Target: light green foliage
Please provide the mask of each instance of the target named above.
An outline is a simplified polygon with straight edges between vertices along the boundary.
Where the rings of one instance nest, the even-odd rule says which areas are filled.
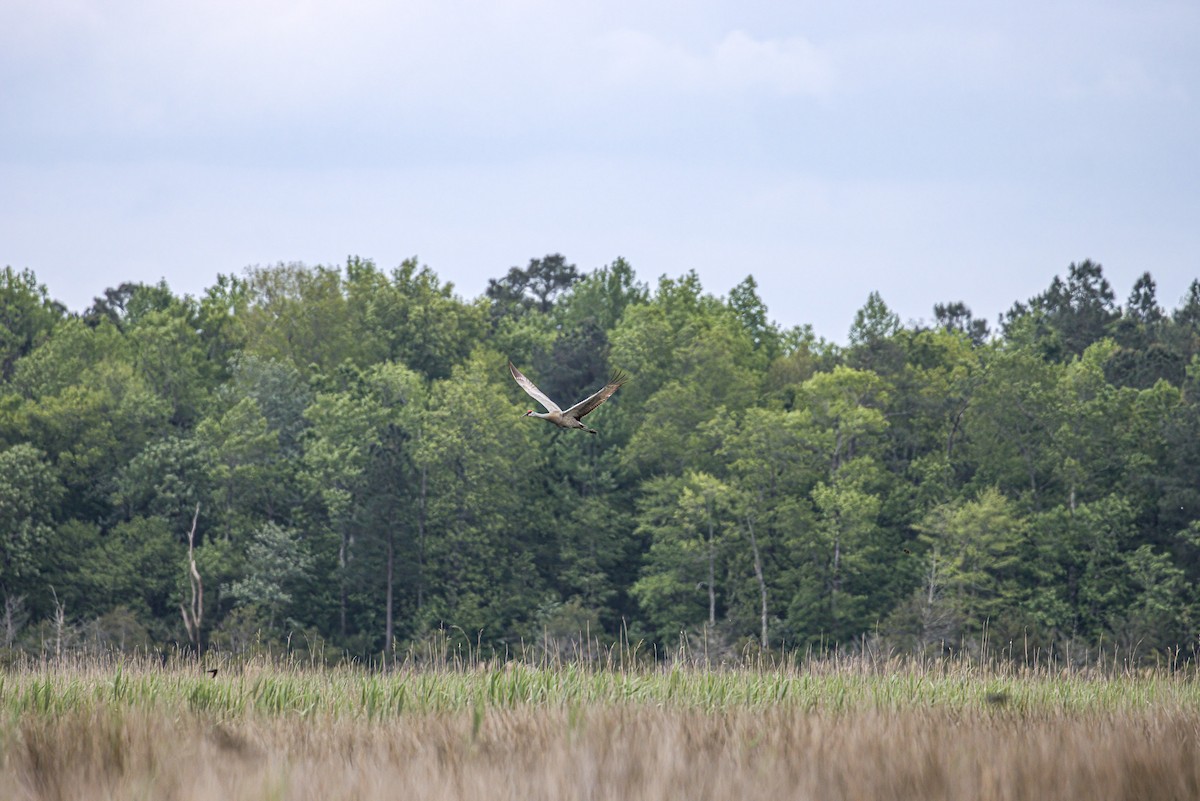
[[[84,370],[74,383],[25,403],[14,416],[17,428],[27,440],[53,456],[56,467],[68,492],[69,513],[87,516],[96,513],[107,501],[107,484],[118,470],[150,441],[168,430],[169,406],[148,388],[128,362],[105,360]]]
[[[1111,340],[1101,340],[1088,347],[1082,356],[1067,365],[1059,381],[1058,428],[1052,434],[1052,444],[1057,463],[1056,476],[1069,505],[1114,491],[1123,485],[1123,454],[1136,451],[1135,443],[1128,441],[1137,393],[1133,389],[1112,387],[1104,378],[1104,366],[1117,348]]]
[[[234,276],[219,274],[214,285],[207,288],[196,304],[196,324],[206,348],[208,358],[213,365],[223,368],[244,345],[245,330],[242,322],[251,301],[251,292],[247,282]]]
[[[384,410],[369,397],[357,392],[339,391],[319,393],[304,414],[310,426],[303,454],[301,478],[307,495],[316,501],[324,513],[319,519],[323,525],[313,526],[321,541],[316,547],[329,553],[335,561],[339,634],[347,634],[352,566],[355,560],[354,538],[366,509],[365,500],[371,449],[377,445]]]
[[[881,407],[886,405],[888,394],[885,382],[872,372],[839,366],[830,371],[816,374],[799,388],[796,404],[807,416],[806,440],[824,457],[830,473],[837,473],[844,463],[858,456],[879,452],[880,436],[888,425]]]
[[[874,466],[865,457],[845,465],[831,481],[817,483],[811,495],[815,513],[814,525],[795,539],[795,548],[801,560],[794,574],[799,584],[792,602],[792,628],[815,640],[818,635],[843,640],[870,625],[872,594],[883,585],[888,568],[887,561],[896,551],[884,546],[885,533],[879,523],[881,500],[872,490]]]
[[[866,304],[856,312],[853,324],[850,329],[849,344],[854,347],[885,340],[896,334],[900,329],[900,317],[888,307],[878,292],[872,290],[869,294]]]
[[[758,394],[759,377],[766,364],[765,357],[755,352],[753,340],[731,309],[702,295],[694,273],[677,282],[664,278],[650,303],[629,309],[612,337],[612,360],[637,377],[623,392],[626,402],[639,405],[643,410],[638,430],[633,435],[624,454],[625,463],[645,475],[664,470],[678,472],[689,467],[709,467],[715,444],[702,435],[702,426],[718,410],[731,413],[751,405]]]
[[[1129,574],[1132,592],[1132,601],[1125,609],[1118,611],[1112,623],[1119,642],[1132,649],[1144,644],[1169,643],[1178,641],[1186,630],[1190,615],[1181,617],[1179,612],[1188,603],[1188,587],[1184,572],[1175,564],[1167,553],[1156,552],[1150,544],[1143,544],[1125,556],[1124,561]]]
[[[1010,501],[994,488],[987,488],[975,499],[941,504],[929,512],[918,527],[927,550],[926,584],[919,590],[932,615],[950,624],[938,634],[953,641],[965,635],[979,636],[987,624],[1001,628],[1000,635],[1017,633],[1004,627],[1005,613],[1020,601],[1018,566],[1027,535],[1027,524]]]
[[[531,377],[537,375],[535,382],[547,394],[561,404],[572,403],[557,392],[556,388],[542,377],[534,367],[538,361],[548,361],[562,333],[552,316],[538,313],[529,313],[520,315],[504,317],[497,321],[489,338],[489,345],[526,370]],[[532,406],[537,404],[525,396]]]
[[[487,309],[482,300],[469,305],[453,295],[453,284],[440,282],[435,273],[415,259],[406,260],[387,277],[367,261],[352,259],[348,265],[347,290],[355,315],[362,315],[364,335],[381,343],[385,359],[404,364],[430,378],[446,378],[452,367],[465,359],[486,330]]]
[[[116,324],[123,329],[131,363],[150,389],[167,404],[173,422],[181,426],[193,423],[199,415],[223,366],[210,360],[210,348],[204,337],[197,303],[189,297],[180,300],[174,297],[164,282],[154,287],[141,286],[131,289],[123,317],[116,317]]]
[[[771,644],[771,626],[783,615],[783,609],[797,592],[789,574],[793,562],[789,546],[798,542],[815,527],[809,495],[815,483],[827,474],[825,462],[811,438],[811,416],[806,412],[753,408],[731,421],[724,421],[719,437],[722,445],[718,455],[727,466],[732,494],[736,536],[731,556],[731,579],[730,618],[737,617],[742,631],[758,629],[760,643]]]
[[[245,576],[232,583],[229,592],[240,603],[255,607],[262,617],[262,623],[269,631],[284,622],[283,617],[293,600],[293,586],[310,570],[312,561],[296,531],[282,527],[272,522],[267,522],[258,528],[251,536],[247,549],[247,570]]]
[[[340,519],[353,514],[353,500],[366,469],[370,447],[376,440],[376,430],[382,410],[368,398],[357,397],[349,392],[319,393],[304,414],[310,425],[311,436],[304,451],[305,475],[313,491],[318,494],[333,519]]]
[[[939,329],[900,332],[894,342],[904,353],[904,366],[888,377],[891,386],[886,411],[889,421],[889,452],[885,458],[898,470],[903,470],[918,460],[936,457],[948,463],[955,457],[964,436],[963,417],[971,402],[973,393],[980,381],[983,349],[976,347],[966,332]]]
[[[70,318],[56,328],[54,336],[48,339],[15,365],[9,388],[27,398],[36,399],[57,394],[78,382],[87,371],[105,359],[128,361],[128,348],[119,331],[111,322],[104,321],[92,328],[77,318]]]
[[[266,358],[275,358],[291,364],[307,377],[332,371],[344,362],[364,366],[382,357],[384,352],[383,344],[367,329],[362,309],[351,304],[341,270],[324,266],[310,267],[299,264],[281,264],[270,268],[256,267],[247,270],[245,283],[249,301],[245,311],[239,315],[240,333],[247,351]]]

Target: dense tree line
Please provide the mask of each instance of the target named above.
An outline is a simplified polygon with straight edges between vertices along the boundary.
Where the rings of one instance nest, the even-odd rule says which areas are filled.
[[[705,293],[694,272],[646,286],[623,259],[586,274],[552,254],[491,282],[484,297],[466,301],[415,259],[388,272],[358,257],[339,267],[282,264],[222,277],[200,297],[175,296],[166,285],[122,284],[81,313],[69,313],[28,270],[0,274],[0,628],[4,649],[279,646],[367,656],[418,645],[437,632],[502,649],[579,637],[628,638],[671,649],[684,637],[703,638],[710,649],[857,647],[867,639],[896,650],[923,652],[978,646],[984,637],[1042,651],[1105,642],[1146,654],[1196,646],[1200,619],[1200,280],[1170,313],[1160,306],[1148,273],[1121,306],[1098,264],[1086,260],[1002,316],[996,332],[959,302],[937,303],[932,322],[903,324],[875,292],[855,316],[845,347],[773,323],[751,277],[720,297]],[[596,414],[594,438],[520,418],[528,400],[506,374],[510,358],[555,399],[580,399],[618,366],[634,379]],[[204,590],[198,634],[183,625],[189,599],[188,536],[195,519],[194,559]]]

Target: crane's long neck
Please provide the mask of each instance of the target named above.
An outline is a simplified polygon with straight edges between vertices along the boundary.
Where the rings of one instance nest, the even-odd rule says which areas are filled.
[[[531,416],[543,419],[550,419],[550,413],[540,413],[533,410],[528,410],[525,416]]]

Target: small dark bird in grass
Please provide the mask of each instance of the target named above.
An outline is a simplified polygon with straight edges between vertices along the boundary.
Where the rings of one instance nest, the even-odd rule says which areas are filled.
[[[207,669],[206,671],[212,678],[216,677],[218,672],[218,668],[213,668],[211,669]]]
[[[996,706],[1003,706],[1008,702],[1009,696],[1007,692],[1001,691],[995,691],[985,694],[985,700],[988,704]]]

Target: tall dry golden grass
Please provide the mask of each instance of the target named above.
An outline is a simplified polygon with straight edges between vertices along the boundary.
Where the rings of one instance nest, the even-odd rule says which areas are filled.
[[[23,720],[5,736],[0,797],[54,799],[137,798],[203,801],[222,799],[664,799],[1200,799],[1200,757],[1196,716],[1177,712],[1035,718],[981,713],[963,716],[935,709],[891,712],[806,713],[793,709],[695,711],[633,705],[574,711],[530,707],[486,713],[477,730],[468,714],[423,715],[381,723],[291,719],[217,721],[144,712],[81,714]]]
[[[738,799],[1200,799],[1200,699],[1194,679],[1168,676],[1069,677],[1035,676],[1002,682],[984,671],[943,674],[913,670],[777,674],[763,671],[642,670],[623,677],[545,669],[500,666],[472,671],[404,671],[383,675],[355,671],[279,670],[262,666],[209,678],[194,671],[94,667],[13,671],[0,679],[0,799],[177,799],[183,801],[258,799]],[[377,698],[411,700],[382,710]],[[789,692],[775,686],[785,680],[797,682]]]

